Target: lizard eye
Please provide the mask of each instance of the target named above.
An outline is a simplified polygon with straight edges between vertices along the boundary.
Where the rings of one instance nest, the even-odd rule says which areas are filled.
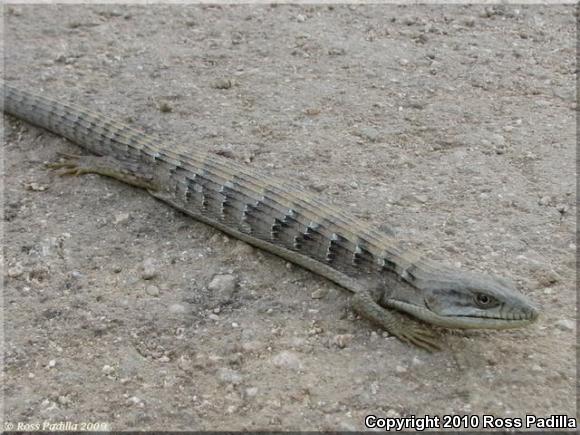
[[[489,308],[498,304],[498,301],[494,298],[486,294],[481,293],[477,293],[475,297],[475,301],[477,305],[483,308]]]

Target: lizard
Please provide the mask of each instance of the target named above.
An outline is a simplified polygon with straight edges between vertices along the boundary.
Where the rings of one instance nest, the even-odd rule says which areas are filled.
[[[441,349],[436,333],[430,326],[459,329],[505,329],[525,326],[537,320],[541,310],[508,280],[494,275],[465,270],[431,260],[415,250],[405,249],[394,237],[328,204],[302,187],[259,172],[228,158],[180,144],[167,142],[93,111],[2,83],[3,111],[8,114],[68,139],[88,151],[90,155],[67,155],[63,161],[49,165],[64,175],[101,174],[146,190],[153,196],[192,217],[256,247],[274,254],[326,278],[352,293],[351,304],[354,311],[404,342],[431,351]]]

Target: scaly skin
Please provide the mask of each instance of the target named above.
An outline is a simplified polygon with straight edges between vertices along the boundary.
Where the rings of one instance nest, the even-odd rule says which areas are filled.
[[[402,318],[396,312],[401,312],[430,324],[453,328],[479,328],[500,329],[524,326],[536,320],[539,311],[526,297],[500,278],[458,270],[423,258],[416,252],[406,251],[385,233],[323,202],[298,186],[262,174],[228,159],[190,147],[166,143],[104,116],[79,107],[34,94],[3,84],[4,112],[67,138],[99,157],[69,156],[65,162],[53,165],[68,174],[99,173],[148,190],[155,197],[197,219],[264,250],[271,252],[329,279],[354,293],[353,308],[360,314],[404,341],[429,350],[438,348],[432,332]]]

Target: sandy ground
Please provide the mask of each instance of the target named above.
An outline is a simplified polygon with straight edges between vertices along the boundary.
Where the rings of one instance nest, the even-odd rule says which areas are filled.
[[[132,187],[94,175],[71,179],[57,176],[42,164],[57,159],[57,152],[79,153],[79,148],[44,131],[5,116],[4,162],[5,356],[2,383],[5,400],[5,428],[34,428],[45,423],[78,424],[78,428],[141,429],[363,429],[365,415],[392,417],[457,414],[503,417],[576,415],[576,369],[575,12],[573,7],[364,6],[104,7],[88,6],[14,6],[5,8],[5,79],[22,87],[92,108],[159,136],[229,156],[253,168],[300,183],[340,207],[397,235],[405,243],[449,263],[506,276],[543,308],[542,320],[527,329],[499,332],[442,332],[445,350],[433,355],[400,343],[351,313],[348,293],[325,280],[266,253],[259,252],[185,216]]]

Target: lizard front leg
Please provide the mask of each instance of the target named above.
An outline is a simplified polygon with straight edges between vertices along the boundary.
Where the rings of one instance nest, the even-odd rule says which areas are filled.
[[[441,349],[433,333],[404,318],[400,315],[391,310],[386,309],[380,306],[373,298],[369,292],[364,291],[360,291],[355,293],[352,299],[352,305],[354,310],[360,315],[378,325],[399,339],[409,344],[412,344],[430,352],[439,350]]]

